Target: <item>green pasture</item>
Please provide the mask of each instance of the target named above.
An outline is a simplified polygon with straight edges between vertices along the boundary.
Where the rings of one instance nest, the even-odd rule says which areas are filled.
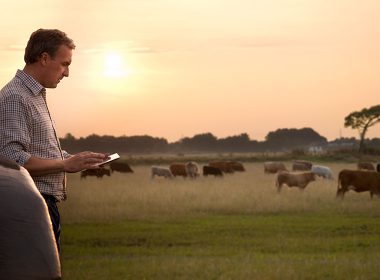
[[[274,185],[275,175],[264,174],[262,163],[246,163],[246,172],[233,174],[222,178],[202,177],[196,180],[178,178],[171,180],[160,178],[150,179],[150,165],[131,166],[136,171],[132,174],[113,173],[111,177],[80,179],[79,174],[70,174],[69,179],[69,199],[60,205],[63,226],[62,241],[62,263],[63,279],[378,279],[380,274],[379,260],[380,252],[380,198],[370,199],[369,194],[349,192],[342,201],[335,198],[337,181],[319,179],[312,183],[303,191],[286,187],[278,194]],[[342,168],[354,168],[354,164],[333,163],[328,165],[333,169],[335,177]]]

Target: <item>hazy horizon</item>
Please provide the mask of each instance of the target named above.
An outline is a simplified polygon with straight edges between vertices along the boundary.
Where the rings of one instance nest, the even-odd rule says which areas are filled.
[[[206,131],[205,132],[201,132],[193,135],[184,135],[180,138],[172,140],[170,140],[163,136],[149,135],[150,134],[121,135],[103,134],[91,133],[87,135],[77,136],[69,132],[62,136],[59,137],[61,138],[65,138],[68,133],[76,139],[82,138],[86,138],[92,135],[96,135],[101,137],[105,136],[120,137],[124,137],[145,136],[149,136],[154,138],[158,138],[165,139],[170,143],[173,143],[178,141],[182,139],[183,138],[192,138],[198,135],[206,134],[210,133],[218,139],[224,139],[228,137],[238,136],[242,134],[246,134],[248,133],[244,132],[237,134],[231,135],[227,135],[223,137],[219,137],[210,132]],[[322,137],[326,138],[328,142],[333,141],[340,138],[350,138],[354,137],[355,139],[359,141],[359,136],[339,137],[333,139],[329,139],[323,135],[311,128],[312,129]],[[248,136],[251,141],[257,141],[259,142],[266,141],[266,139],[258,139],[252,138],[249,134]],[[365,138],[371,140],[374,139],[380,139],[380,136],[376,137],[367,137]],[[278,128],[281,129],[294,129],[292,128]],[[276,131],[276,130],[272,131],[269,131],[268,133]]]
[[[2,0],[3,14],[0,20],[1,47],[0,87],[4,86],[24,64],[23,59],[24,49],[31,33],[39,28],[58,28],[67,33],[76,43],[69,77],[62,80],[56,89],[47,89],[48,104],[61,138],[70,133],[76,137],[85,137],[91,134],[120,136],[147,135],[166,139],[170,142],[208,132],[219,138],[247,133],[252,140],[263,141],[268,132],[283,128],[311,128],[330,141],[340,137],[358,137],[358,131],[344,127],[344,118],[350,113],[379,104],[380,86],[380,18],[378,14],[380,2],[373,0],[337,0],[332,2],[323,0],[270,0],[266,1],[228,0],[191,1],[179,0],[99,1],[21,1]],[[367,138],[380,138],[380,124],[369,129]]]

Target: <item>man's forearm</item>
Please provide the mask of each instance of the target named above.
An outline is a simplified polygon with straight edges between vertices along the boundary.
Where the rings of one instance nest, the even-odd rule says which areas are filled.
[[[32,156],[25,164],[24,166],[32,176],[40,176],[55,173],[62,172],[66,171],[64,169],[64,164],[62,160],[58,159],[43,159]]]

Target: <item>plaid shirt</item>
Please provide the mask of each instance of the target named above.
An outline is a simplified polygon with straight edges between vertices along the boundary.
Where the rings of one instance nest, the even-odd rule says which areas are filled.
[[[46,89],[33,78],[29,75],[22,71],[18,70],[15,77],[0,91],[0,154],[15,161],[19,164],[23,166],[32,156],[44,159],[62,159],[70,155],[61,150],[54,123],[49,112],[46,101]],[[33,179],[40,192],[44,194],[53,195],[59,201],[66,200],[65,172],[60,172],[41,176],[34,176]]]

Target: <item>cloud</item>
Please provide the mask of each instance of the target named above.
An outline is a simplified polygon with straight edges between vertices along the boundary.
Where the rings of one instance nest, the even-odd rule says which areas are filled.
[[[13,51],[11,52],[15,51],[20,52],[18,51],[23,51],[25,50],[25,46],[23,45],[9,45],[4,47],[0,50],[5,51]]]
[[[80,50],[83,54],[90,54],[103,53],[108,50],[116,50],[125,52],[130,53],[156,53],[165,51],[153,48],[149,46],[145,46],[134,41],[111,41],[109,42],[101,43],[96,46],[92,47],[85,48]]]
[[[252,37],[228,38],[222,39],[217,43],[222,46],[232,47],[245,48],[255,48],[276,47],[293,46],[307,43],[305,41],[298,38],[275,36],[277,37]]]

